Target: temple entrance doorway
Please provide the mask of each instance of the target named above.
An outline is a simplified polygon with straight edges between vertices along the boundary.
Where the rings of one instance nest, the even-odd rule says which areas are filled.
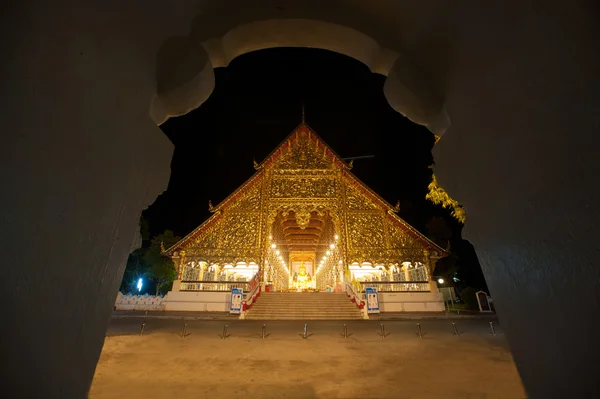
[[[343,251],[338,244],[340,241],[333,221],[328,211],[291,211],[285,210],[278,213],[271,227],[269,254],[265,270],[265,281],[280,291],[301,292],[308,292],[323,291],[328,292],[341,291],[344,270]],[[280,278],[279,274],[285,274],[284,278]]]

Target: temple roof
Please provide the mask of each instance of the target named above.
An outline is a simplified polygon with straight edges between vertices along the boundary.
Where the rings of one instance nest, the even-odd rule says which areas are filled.
[[[309,137],[315,141],[317,145],[322,147],[325,155],[333,160],[338,164],[350,170],[351,165],[345,161],[306,123],[303,118],[301,123],[264,159],[261,163],[257,165],[257,169],[261,169],[273,162],[280,156],[287,146],[290,146],[293,141],[298,138],[298,135],[303,132],[308,133]]]
[[[380,207],[384,209],[393,222],[395,224],[429,249],[437,251],[443,256],[447,254],[445,250],[436,244],[395,214],[399,209],[386,201],[350,172],[352,164],[345,161],[313,130],[309,126],[304,120],[260,163],[255,163],[256,172],[244,183],[217,205],[209,207],[213,215],[181,240],[164,252],[169,255],[181,248],[190,240],[197,237],[219,219],[223,212],[249,191],[257,182],[261,181],[266,170],[273,169],[280,169],[283,163],[288,162],[283,167],[289,167],[289,158],[295,142],[301,138],[310,140],[312,154],[305,158],[302,169],[310,170],[312,165],[316,169],[322,169],[330,164],[329,168],[342,170],[342,174],[353,187],[369,198]]]

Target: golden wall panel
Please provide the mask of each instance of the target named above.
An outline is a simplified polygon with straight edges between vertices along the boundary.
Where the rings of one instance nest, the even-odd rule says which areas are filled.
[[[362,193],[356,188],[348,184],[346,187],[346,205],[349,210],[372,210],[377,209],[377,205],[370,200],[367,196]]]
[[[198,249],[202,248],[207,249],[244,248],[258,246],[260,216],[259,212],[248,213],[248,211],[243,213],[226,213],[212,226],[204,232],[201,236],[187,244],[185,248],[187,250],[194,248]]]
[[[383,224],[383,215],[378,212],[359,213],[357,212],[349,212],[347,217],[349,246],[353,248],[366,247],[376,247],[378,248],[385,247]]]
[[[405,248],[422,247],[409,234],[394,223],[388,220],[387,225],[390,245],[394,248]]]
[[[336,179],[323,177],[298,177],[292,178],[278,177],[272,179],[270,184],[269,195],[274,198],[328,198],[335,197],[338,191]]]
[[[228,207],[227,211],[238,211],[242,210],[247,211],[256,211],[260,210],[261,202],[261,190],[260,184],[256,184],[241,195],[241,197],[235,201]]]

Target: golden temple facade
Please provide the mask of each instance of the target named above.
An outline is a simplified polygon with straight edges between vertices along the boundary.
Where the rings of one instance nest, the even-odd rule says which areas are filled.
[[[437,260],[447,255],[445,251],[408,224],[397,215],[400,206],[393,206],[381,198],[351,173],[352,164],[342,160],[304,121],[262,162],[255,165],[256,173],[233,193],[216,206],[208,205],[213,216],[165,252],[174,261],[181,290],[215,289],[216,285],[210,282],[245,282],[256,276],[275,290],[332,290],[343,281],[404,281],[429,282]]]

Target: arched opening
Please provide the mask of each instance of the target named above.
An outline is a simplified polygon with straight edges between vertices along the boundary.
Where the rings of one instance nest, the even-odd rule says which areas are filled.
[[[324,210],[303,212],[299,211],[279,211],[272,225],[269,242],[276,247],[271,250],[283,263],[283,268],[287,271],[279,274],[288,277],[288,281],[284,279],[274,285],[274,290],[291,291],[320,291],[331,290],[339,280],[339,274],[342,269],[337,270],[338,262],[343,258],[343,253],[340,249],[336,250],[335,242],[338,235],[333,221],[328,212]],[[278,259],[274,259],[271,265],[275,265]]]
[[[422,69],[411,63],[410,58],[395,51],[381,46],[372,38],[361,32],[343,25],[318,20],[302,19],[268,19],[234,27],[220,38],[206,38],[198,31],[187,37],[178,37],[167,40],[159,51],[157,77],[158,95],[153,99],[150,109],[150,115],[157,124],[161,124],[171,116],[182,115],[199,106],[208,98],[214,87],[214,79],[211,68],[226,66],[236,57],[249,52],[276,47],[296,47],[317,48],[337,52],[361,61],[373,72],[388,76],[384,91],[390,105],[399,112],[417,123],[426,126],[439,137],[449,128],[450,122],[439,97],[435,94]]]
[[[147,117],[147,108],[156,91],[155,53],[166,37],[187,36],[192,17],[201,14],[193,30],[203,37],[221,37],[233,27],[264,19],[293,18],[322,20],[357,29],[393,50],[410,56],[418,70],[421,66],[452,119],[452,128],[436,146],[436,160],[442,183],[469,208],[471,222],[467,225],[484,261],[485,268],[521,372],[532,397],[591,395],[595,382],[585,367],[597,351],[597,339],[579,331],[593,331],[598,304],[589,297],[598,290],[598,271],[594,264],[599,218],[593,204],[598,203],[597,164],[597,30],[594,7],[582,1],[570,8],[558,3],[535,8],[525,3],[504,4],[439,2],[321,2],[307,0],[284,7],[273,2],[184,2],[171,9],[162,2],[147,1],[143,10],[104,3],[101,7],[20,4],[7,10],[7,33],[16,40],[7,45],[6,109],[2,183],[7,190],[2,199],[5,211],[2,259],[8,270],[6,309],[14,322],[6,357],[12,363],[10,386],[29,396],[84,396],[89,387],[125,257],[140,242],[135,232],[140,213],[167,185],[172,147],[155,126],[161,116],[183,112],[200,104],[178,103],[174,81],[165,81],[160,98],[172,97],[173,101],[153,102],[154,124]],[[32,322],[46,326],[47,339],[41,341]],[[559,316],[561,321],[538,335],[536,329]],[[204,56],[199,53],[187,77],[200,77],[196,67]],[[555,344],[563,339],[573,344],[563,348]]]

